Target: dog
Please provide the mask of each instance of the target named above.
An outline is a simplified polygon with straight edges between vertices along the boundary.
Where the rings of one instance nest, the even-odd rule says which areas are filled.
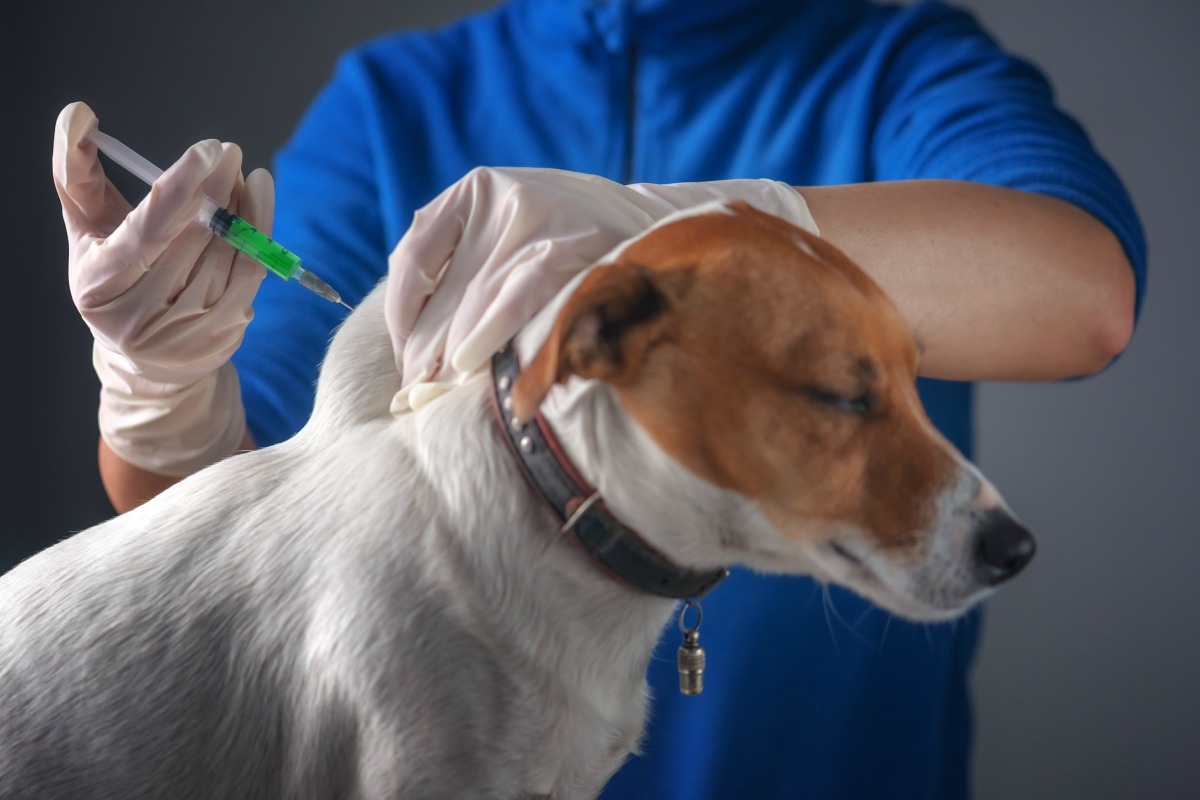
[[[388,403],[400,385],[378,287],[342,325],[327,352],[310,423],[286,443],[227,459],[176,485],[145,505],[61,542],[0,578],[0,798],[592,798],[637,745],[647,712],[645,674],[654,644],[683,599],[701,596],[731,563],[843,584],[906,618],[940,620],[958,615],[1028,563],[1034,544],[991,485],[929,424],[915,390],[920,350],[894,306],[869,277],[826,241],[742,203],[682,215],[655,227],[573,282],[520,333],[505,356],[416,413],[393,418]]]

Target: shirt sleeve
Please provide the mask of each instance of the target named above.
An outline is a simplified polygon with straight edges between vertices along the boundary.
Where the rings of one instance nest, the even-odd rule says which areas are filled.
[[[324,279],[353,307],[386,274],[388,250],[378,195],[376,171],[361,94],[364,67],[353,54],[342,59],[331,82],[320,93],[275,161],[276,209],[273,238],[302,257],[302,265]],[[294,284],[267,276],[254,303],[255,315],[233,360],[238,370],[249,428],[257,443],[264,446],[287,439],[303,426],[311,412],[318,368],[333,330],[347,311]]]
[[[1145,288],[1146,248],[1142,228],[1127,191],[1111,167],[1099,155],[1078,123],[1056,106],[1050,84],[1036,67],[1001,50],[969,14],[932,1],[909,8],[882,36],[875,56],[884,60],[879,88],[881,107],[871,152],[878,180],[909,178],[950,178],[997,185],[1048,195],[1076,204],[1108,226],[1119,239],[1135,272],[1138,308]]]

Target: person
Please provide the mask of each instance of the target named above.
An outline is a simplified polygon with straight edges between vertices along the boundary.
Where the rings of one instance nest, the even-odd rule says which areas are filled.
[[[1056,380],[1099,371],[1126,347],[1144,284],[1145,244],[1128,195],[1076,122],[1056,107],[1047,81],[1033,66],[1003,51],[969,14],[934,1],[893,7],[860,0],[579,0],[515,0],[434,31],[385,35],[346,54],[278,157],[275,233],[353,303],[373,287],[417,210],[479,165],[559,168],[608,177],[621,184],[768,178],[797,186],[820,232],[867,270],[892,297],[924,346],[920,392],[933,423],[970,457],[973,380]],[[89,114],[75,106],[59,118],[54,170],[72,243],[72,294],[97,338],[94,363],[102,379],[100,469],[117,510],[128,509],[202,466],[237,449],[284,440],[306,421],[319,359],[340,309],[259,273],[187,226],[187,207],[204,190],[269,230],[275,193],[263,172],[241,181],[237,148],[201,142],[171,168],[145,203],[131,211],[103,181],[93,150],[80,140]],[[655,701],[643,749],[612,779],[605,798],[955,798],[968,796],[971,725],[968,676],[979,635],[980,615],[938,626],[905,624],[846,592],[809,581],[736,572],[705,601],[706,692],[696,699],[679,696],[669,637],[648,670]],[[505,214],[503,202],[465,193],[428,227]],[[540,197],[536,180],[522,190],[531,201]],[[604,209],[607,194],[597,189],[594,209]]]

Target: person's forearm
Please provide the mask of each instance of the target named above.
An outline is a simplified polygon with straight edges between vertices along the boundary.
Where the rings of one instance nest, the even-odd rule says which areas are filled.
[[[923,347],[922,375],[955,380],[1051,380],[1097,372],[1125,347],[1132,332],[1135,288],[1132,270],[1120,244],[1108,228],[1079,208],[1054,198],[993,186],[951,181],[902,181],[825,187],[799,187],[823,235],[871,275],[893,299]]]
[[[120,514],[137,507],[179,482],[184,477],[170,476],[151,472],[126,461],[109,447],[102,437],[99,442],[98,462],[104,488],[115,510]],[[248,430],[243,437],[238,452],[256,449],[256,444]]]

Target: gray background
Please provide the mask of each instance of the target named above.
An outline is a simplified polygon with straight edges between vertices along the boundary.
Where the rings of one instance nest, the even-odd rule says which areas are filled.
[[[1200,172],[1195,144],[1200,130],[1200,5],[1193,0],[968,0],[1002,43],[1049,72],[1063,105],[1080,119],[1126,181],[1142,214],[1151,248],[1151,285],[1134,345],[1114,368],[1096,379],[1059,385],[991,385],[980,392],[980,463],[1040,538],[1040,555],[1029,571],[991,602],[975,683],[978,706],[976,777],[979,798],[1200,798],[1200,621],[1200,539],[1192,490],[1200,476],[1197,347],[1200,326],[1190,306],[1200,294],[1196,237],[1200,216],[1193,189]],[[71,306],[65,283],[66,245],[49,169],[52,126],[58,110],[70,100],[87,99],[110,130],[164,166],[198,138],[216,137],[241,143],[249,166],[266,165],[344,47],[392,28],[434,24],[485,2],[252,0],[178,4],[151,1],[8,3],[0,31],[0,145],[4,146],[0,273],[0,437],[0,570],[34,550],[111,515],[94,467],[96,383],[89,366],[90,338]]]

